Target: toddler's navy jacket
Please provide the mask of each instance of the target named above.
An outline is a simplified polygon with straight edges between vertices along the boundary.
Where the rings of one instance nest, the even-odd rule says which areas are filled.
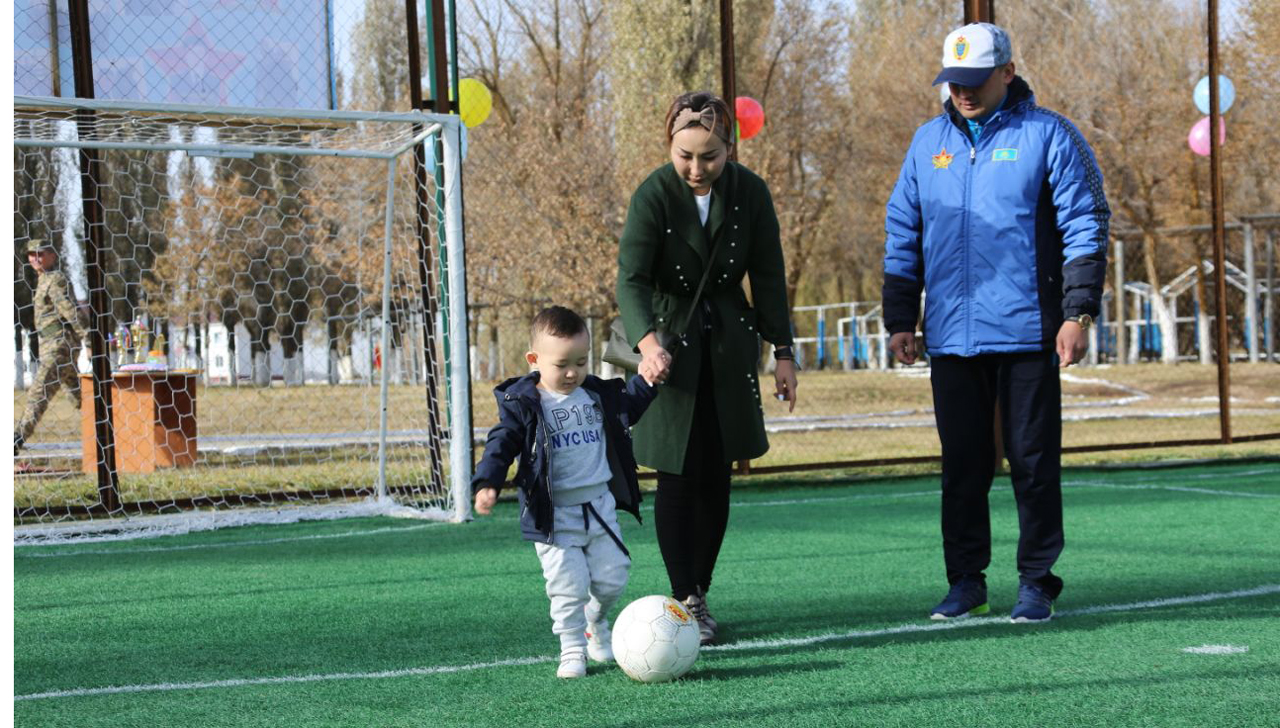
[[[488,433],[483,457],[476,468],[472,483],[473,492],[487,486],[501,491],[509,466],[519,457],[519,464],[513,483],[517,486],[521,510],[521,528],[525,539],[547,543],[552,543],[553,512],[550,477],[550,451],[537,384],[541,375],[535,371],[527,375],[509,379],[495,388],[500,420]],[[629,429],[637,422],[657,394],[657,390],[636,374],[628,383],[619,378],[606,380],[587,375],[581,386],[596,402],[603,412],[607,455],[612,475],[609,486],[619,509],[632,513],[639,520],[640,495]]]

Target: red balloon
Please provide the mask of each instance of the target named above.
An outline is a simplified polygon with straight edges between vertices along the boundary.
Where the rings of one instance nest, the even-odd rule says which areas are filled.
[[[735,108],[739,137],[744,140],[754,137],[761,131],[765,121],[764,112],[760,103],[751,97],[740,96],[735,99]]]

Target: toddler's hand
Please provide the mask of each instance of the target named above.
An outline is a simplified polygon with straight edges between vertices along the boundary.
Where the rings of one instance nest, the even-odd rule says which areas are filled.
[[[497,490],[491,487],[484,487],[477,491],[475,495],[474,510],[481,515],[489,515],[497,500]]]

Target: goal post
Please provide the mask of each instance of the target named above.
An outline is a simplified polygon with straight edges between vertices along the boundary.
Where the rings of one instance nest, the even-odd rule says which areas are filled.
[[[456,520],[468,517],[472,447],[459,117],[433,114],[251,109],[17,96],[14,103],[15,254],[39,239],[52,242],[73,298],[108,301],[94,319],[111,323],[102,331],[111,363],[111,382],[95,382],[83,360],[71,363],[84,383],[81,408],[66,394],[39,386],[33,357],[24,352],[15,373],[15,408],[43,396],[49,407],[20,452],[15,497],[16,540],[36,540],[87,532],[117,531],[151,513],[190,515],[182,530],[258,520],[287,520],[382,512]],[[91,150],[100,158],[96,202],[102,211],[101,296],[89,296],[78,150]],[[91,478],[98,465],[92,387],[111,387],[112,413],[106,425],[115,442],[119,502],[107,504]],[[18,268],[14,302],[28,324],[35,290],[30,269]],[[73,352],[83,347],[72,326],[59,335]],[[47,365],[55,344],[31,335]],[[419,174],[414,154],[444,175]],[[439,195],[414,189],[444,179]],[[434,228],[444,239],[423,240]]]

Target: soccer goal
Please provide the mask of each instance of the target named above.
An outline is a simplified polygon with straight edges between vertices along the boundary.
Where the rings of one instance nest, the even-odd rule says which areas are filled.
[[[217,108],[15,96],[15,255],[41,240],[52,242],[70,288],[93,325],[79,342],[80,399],[58,391],[15,461],[15,532],[18,541],[172,532],[254,522],[385,514],[462,520],[468,513],[472,442],[458,116],[425,114]],[[46,396],[36,377],[36,355],[53,356],[33,326],[35,271],[18,264],[14,291],[20,331],[15,376],[15,419],[32,398]]]

